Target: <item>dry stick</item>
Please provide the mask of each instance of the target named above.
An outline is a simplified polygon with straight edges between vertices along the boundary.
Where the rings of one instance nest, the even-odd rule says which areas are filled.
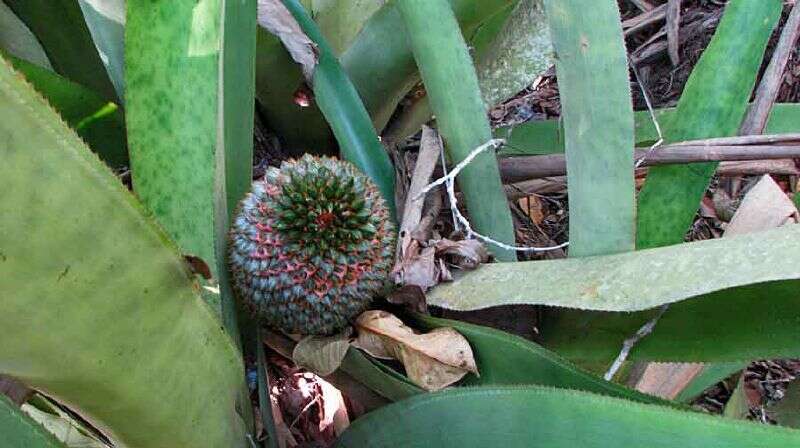
[[[634,4],[637,8],[644,12],[647,12],[652,10],[656,7],[647,0],[630,0],[630,3]]]
[[[638,341],[651,333],[658,321],[663,315],[669,307],[669,303],[661,306],[659,313],[642,326],[634,335],[623,342],[623,347],[618,356],[608,370],[604,375],[605,380],[610,381],[625,361],[630,351]]]
[[[637,16],[622,22],[625,37],[626,37],[648,26],[665,19],[666,15],[666,5],[661,5],[655,8]]]
[[[790,145],[714,145],[690,144],[685,143],[674,145],[664,145],[655,151],[647,150],[639,150],[635,152],[635,157],[643,162],[638,166],[648,166],[695,163],[719,161],[744,161],[800,158],[800,144]],[[505,158],[499,161],[501,176],[504,183],[514,183],[534,179],[566,175],[566,160],[563,154],[548,155]]]
[[[681,7],[681,0],[668,0],[666,14],[666,28],[668,47],[668,53],[673,66],[678,66],[680,62],[679,51],[679,34]]]
[[[722,178],[750,175],[779,174],[777,175],[800,175],[800,171],[796,166],[787,164],[776,164],[776,162],[782,162],[787,159],[767,160],[741,162],[733,161],[722,162],[716,172]],[[514,200],[533,194],[561,194],[566,193],[566,176],[554,176],[517,182],[504,185],[507,197]],[[636,169],[636,179],[646,176],[647,168]]]
[[[421,219],[424,202],[424,198],[421,193],[424,187],[429,183],[437,164],[441,149],[442,144],[441,139],[437,131],[423,124],[420,148],[416,162],[405,204],[400,230],[401,242],[404,235],[410,234],[419,224]]]
[[[782,32],[772,58],[763,76],[758,88],[754,102],[750,107],[746,117],[740,129],[740,134],[760,134],[765,127],[771,110],[777,97],[779,89],[787,63],[800,33],[800,8],[794,5]]]

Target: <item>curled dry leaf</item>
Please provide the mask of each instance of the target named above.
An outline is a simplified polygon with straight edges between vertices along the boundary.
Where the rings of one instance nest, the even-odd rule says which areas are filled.
[[[302,71],[307,81],[311,83],[314,71],[318,61],[318,52],[316,44],[304,33],[297,22],[289,11],[280,0],[258,0],[258,13],[257,20],[260,25],[279,38],[294,60],[301,65]]]
[[[430,241],[427,247],[423,247],[419,241],[412,240],[404,252],[402,259],[398,262],[393,271],[395,282],[401,285],[417,285],[425,291],[440,283],[453,280],[447,265],[454,266],[460,269],[469,270],[477,268],[480,264],[488,261],[489,255],[484,245],[479,240],[458,240],[441,239]]]
[[[436,256],[444,257],[453,265],[461,269],[471,270],[477,268],[479,264],[487,262],[490,257],[486,248],[479,240],[469,239],[457,241],[453,241],[448,239],[443,239],[435,242]]]
[[[328,376],[338,369],[348,350],[350,343],[349,339],[352,332],[352,327],[347,327],[344,331],[336,335],[330,336],[308,336],[300,340],[295,347],[292,353],[292,358],[297,365],[313,372],[321,376]]]
[[[418,334],[395,316],[388,312],[374,310],[365,312],[357,319],[356,324],[359,333],[354,345],[377,358],[399,360],[404,366],[409,379],[414,383],[428,391],[439,390],[458,381],[469,372],[479,374],[472,350],[465,338],[452,328],[438,328],[428,333]]]

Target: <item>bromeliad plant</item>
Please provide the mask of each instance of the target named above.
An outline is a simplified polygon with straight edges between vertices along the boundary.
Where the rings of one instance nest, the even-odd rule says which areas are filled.
[[[330,333],[344,326],[378,294],[392,259],[394,200],[393,167],[379,140],[398,141],[435,115],[451,163],[458,163],[492,136],[484,111],[529,84],[544,64],[555,58],[563,111],[562,122],[537,122],[494,132],[512,142],[499,157],[566,152],[570,204],[570,259],[488,265],[430,293],[428,303],[459,310],[515,303],[549,305],[541,329],[544,346],[489,328],[410,313],[404,320],[418,329],[455,328],[470,342],[481,376],[469,374],[454,389],[429,395],[394,369],[350,347],[339,369],[393,403],[357,420],[341,438],[340,446],[628,445],[669,446],[791,446],[800,443],[798,431],[700,416],[681,403],[639,393],[575,366],[606,366],[643,323],[664,312],[654,332],[630,351],[632,361],[708,361],[707,373],[690,385],[695,392],[754,358],[800,356],[795,339],[800,310],[797,227],[737,238],[665,247],[680,242],[714,171],[714,164],[652,168],[636,205],[633,175],[635,145],[658,139],[650,117],[632,112],[627,62],[616,0],[596,1],[590,10],[579,0],[395,0],[391,2],[267,0],[169,0],[3,0],[0,4],[0,158],[0,230],[0,328],[0,371],[68,405],[118,446],[253,446],[253,426],[240,352],[254,350],[249,315],[238,312],[235,293],[267,322],[289,332]],[[666,142],[734,135],[742,120],[768,40],[781,12],[781,0],[731,0],[675,111],[656,111]],[[510,244],[514,235],[495,157],[483,152],[457,178],[474,230]],[[298,160],[284,164],[251,187],[253,102]],[[0,403],[0,435],[35,447],[57,445],[4,399]],[[798,107],[775,108],[766,132],[797,132]],[[425,100],[396,114],[397,105],[421,78],[427,93]],[[208,266],[207,280],[191,274],[181,254]],[[131,176],[134,197],[106,167]],[[514,251],[490,246],[498,261],[515,261]],[[312,107],[297,106],[298,92],[313,91]],[[337,152],[348,162],[302,155]],[[279,38],[256,26],[257,19],[281,31]],[[311,57],[301,71],[292,59],[299,52]]]

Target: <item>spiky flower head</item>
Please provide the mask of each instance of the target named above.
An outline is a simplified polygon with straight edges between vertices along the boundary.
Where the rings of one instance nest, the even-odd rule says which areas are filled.
[[[252,192],[242,201],[231,230],[230,263],[234,288],[244,303],[260,320],[289,333],[314,334],[330,334],[343,327],[353,318],[365,310],[374,296],[382,290],[391,266],[396,234],[387,207],[376,186],[350,163],[331,158],[306,155],[300,159],[284,162],[281,167],[268,169],[263,179],[254,183]]]

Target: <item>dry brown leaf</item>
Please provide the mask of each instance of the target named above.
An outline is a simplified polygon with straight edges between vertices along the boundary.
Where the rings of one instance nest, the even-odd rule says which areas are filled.
[[[436,255],[443,256],[450,256],[449,261],[454,265],[461,269],[465,269],[469,270],[477,268],[479,264],[487,262],[489,257],[487,249],[479,240],[473,239],[454,241],[447,239],[443,239],[435,242]]]
[[[404,285],[417,285],[425,291],[439,283],[439,274],[435,260],[435,248],[425,248],[420,251],[418,246],[413,242],[411,248],[405,255],[399,264],[396,279],[397,282]]]
[[[297,365],[313,372],[321,376],[328,376],[338,369],[347,352],[350,344],[349,338],[352,333],[352,327],[346,327],[343,331],[338,334],[330,336],[307,336],[300,340],[294,348],[292,354],[292,358]]]
[[[258,0],[258,9],[257,20],[260,25],[279,38],[294,60],[300,64],[305,78],[309,84],[312,82],[313,74],[318,61],[318,52],[316,44],[304,33],[297,22],[289,11],[280,0]]]
[[[533,195],[518,199],[518,203],[521,209],[529,216],[533,223],[540,225],[544,219],[544,209],[541,200],[536,195]]]
[[[375,357],[386,359],[396,359],[402,362],[411,381],[426,390],[433,391],[441,389],[458,381],[469,372],[478,374],[477,366],[470,346],[466,339],[452,328],[438,328],[428,333],[418,334],[394,315],[384,311],[373,310],[365,312],[357,319],[356,324],[359,334],[354,345]]]
[[[794,222],[794,217],[798,211],[793,202],[769,175],[765,175],[746,194],[739,207],[725,230],[725,236],[748,233],[778,227],[789,222]]]
[[[322,398],[321,414],[319,424],[319,430],[322,434],[329,426],[333,425],[334,433],[339,437],[349,425],[350,421],[342,393],[336,388],[320,377],[316,380],[320,387]]]

